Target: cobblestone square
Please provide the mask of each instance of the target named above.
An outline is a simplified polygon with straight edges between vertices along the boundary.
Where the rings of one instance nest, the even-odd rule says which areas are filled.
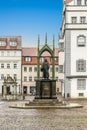
[[[65,109],[19,109],[9,108],[9,105],[17,103],[23,103],[28,102],[28,99],[23,101],[10,102],[6,102],[0,101],[0,130],[87,130],[87,101],[85,100],[77,101],[79,100],[73,102],[78,102],[84,106],[83,108]]]

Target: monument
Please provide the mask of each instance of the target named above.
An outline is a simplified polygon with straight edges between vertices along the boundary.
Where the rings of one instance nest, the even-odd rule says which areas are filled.
[[[56,96],[56,85],[55,74],[55,70],[54,72],[55,68],[54,51],[55,50],[54,47],[54,36],[53,39],[53,45],[52,49],[49,45],[48,47],[47,40],[47,34],[45,40],[45,45],[41,46],[40,47],[39,40],[39,36],[38,39],[38,62],[37,67],[38,65],[38,70],[37,77],[38,77],[36,81],[36,94],[35,99],[54,99],[58,98]],[[46,58],[44,61],[44,62],[41,67],[41,71],[40,68],[40,57],[43,52],[44,52],[47,51],[51,54],[52,60],[52,79],[49,78],[49,70],[50,66]],[[42,78],[40,78],[40,72],[44,73],[43,74]]]
[[[14,108],[29,109],[54,109],[52,108],[56,109],[60,109],[73,108],[79,108],[84,106],[77,104],[74,103],[70,104],[63,100],[63,101],[58,99],[56,96],[56,88],[55,71],[55,62],[54,58],[55,60],[54,53],[54,37],[53,40],[53,47],[48,46],[47,43],[47,34],[46,37],[45,45],[41,46],[39,44],[39,36],[38,39],[38,56],[37,60],[38,58],[37,69],[38,67],[37,77],[38,77],[36,81],[36,95],[33,101],[29,101],[28,103],[23,104],[19,104],[11,105],[10,108]],[[48,61],[47,60],[46,58],[43,64],[42,65],[40,70],[40,58],[41,54],[45,51],[47,51],[51,54],[52,60],[52,78],[50,78],[49,70],[50,66]],[[41,71],[43,74],[42,79],[40,76]]]

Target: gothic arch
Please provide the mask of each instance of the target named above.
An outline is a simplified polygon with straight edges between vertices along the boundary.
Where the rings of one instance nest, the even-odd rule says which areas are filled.
[[[38,36],[38,57],[36,58],[38,58],[37,62],[38,60],[37,66],[38,70],[37,74],[37,78],[40,79],[40,58],[43,52],[48,51],[50,54],[52,58],[52,79],[55,79],[55,60],[54,56],[55,58],[54,53],[54,49],[55,51],[54,46],[54,36],[53,39],[53,46],[49,46],[47,43],[47,37],[46,35],[45,45],[40,45],[40,41]]]

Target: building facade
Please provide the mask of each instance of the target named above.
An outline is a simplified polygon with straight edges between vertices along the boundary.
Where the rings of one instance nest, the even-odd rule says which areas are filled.
[[[64,58],[64,64],[62,64],[64,69],[64,78],[61,79],[64,79],[64,93],[65,97],[76,98],[87,98],[87,0],[64,0],[63,5],[63,16],[61,32],[62,33],[60,38],[59,40],[59,44],[63,44],[64,48],[64,56],[62,52],[61,52]],[[59,66],[61,65],[59,62]],[[60,52],[59,53],[61,56]]]
[[[36,88],[36,84],[35,80],[37,79],[37,62],[38,48],[22,48],[22,83],[23,93],[26,94],[35,94]],[[51,80],[52,76],[52,58],[50,54],[48,54],[50,53],[46,51],[44,52],[43,53],[40,58],[40,69],[41,67],[41,66],[44,61],[44,59],[47,59],[48,63],[49,61],[50,66],[49,75],[51,76],[49,77]],[[58,48],[55,48],[55,77],[57,80],[56,85],[56,87],[57,85],[56,90],[61,92],[60,83],[59,81],[58,83]],[[40,70],[39,69],[40,73],[40,78],[42,78],[42,74]]]
[[[21,93],[22,90],[21,85],[22,84],[21,81],[21,67],[22,65],[21,60],[22,62],[21,58],[22,56],[21,41],[21,37],[19,36],[5,36],[1,37],[0,35],[0,95],[3,95],[3,87],[4,87],[3,85],[4,79],[10,76],[11,77],[14,79],[14,77],[17,81],[17,94]],[[15,86],[9,85],[11,86],[7,86],[7,94],[12,93],[13,93],[14,88],[13,87]]]

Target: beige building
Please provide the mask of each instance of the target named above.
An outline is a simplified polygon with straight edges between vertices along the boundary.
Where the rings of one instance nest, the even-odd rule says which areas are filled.
[[[35,93],[36,89],[34,88],[36,88],[36,84],[35,81],[37,78],[37,50],[38,52],[37,48],[22,48],[22,83],[23,93],[26,94],[30,94]],[[56,86],[56,90],[61,92],[61,89],[60,82],[58,82],[58,48],[55,48],[55,78],[57,79]],[[48,63],[49,61],[50,67],[49,73],[50,77],[51,80],[52,76],[52,58],[50,54],[46,51],[41,55],[40,60],[40,65],[43,63],[44,59],[47,59]],[[40,71],[40,77],[42,77],[42,73]]]

